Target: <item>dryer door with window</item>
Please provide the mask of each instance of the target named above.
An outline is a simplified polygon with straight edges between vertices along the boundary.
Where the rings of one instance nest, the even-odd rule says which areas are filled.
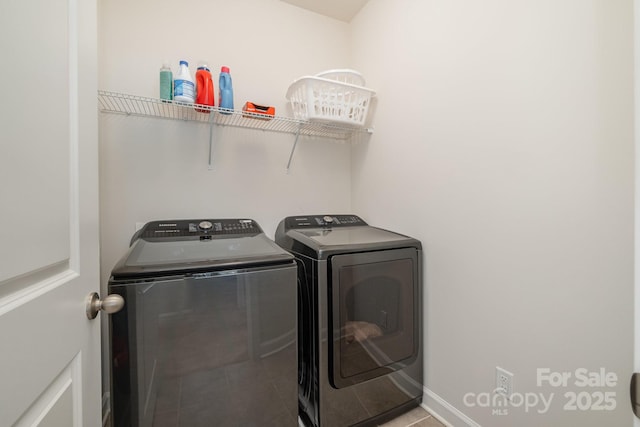
[[[419,283],[418,249],[413,248],[335,255],[330,258],[330,302],[329,313],[331,337],[329,342],[330,382],[336,388],[344,387],[399,370],[416,359],[419,349],[418,325],[419,319]]]

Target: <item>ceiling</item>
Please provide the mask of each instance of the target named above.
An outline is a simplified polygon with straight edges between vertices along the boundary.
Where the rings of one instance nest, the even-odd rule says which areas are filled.
[[[316,0],[281,0],[281,1],[330,17],[341,21],[348,22],[361,10],[368,1],[369,0],[324,0],[320,1]]]

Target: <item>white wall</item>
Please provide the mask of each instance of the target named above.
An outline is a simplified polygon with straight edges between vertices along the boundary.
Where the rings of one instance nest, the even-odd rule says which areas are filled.
[[[214,132],[214,169],[207,168],[209,129],[207,125],[105,114],[100,115],[100,154],[103,278],[107,278],[110,270],[127,246],[136,222],[177,217],[253,217],[272,236],[280,219],[286,215],[315,211],[350,211],[350,150],[349,145],[301,137],[289,175],[284,172],[294,139],[293,135],[217,127]],[[179,3],[188,13],[190,24],[175,25],[175,2],[160,0],[101,0],[100,5],[100,89],[152,97],[158,96],[158,72],[163,60],[170,59],[176,72],[178,59],[189,59],[193,74],[197,60],[205,58],[213,69],[215,90],[220,66],[229,65],[233,79],[236,108],[248,101],[275,106],[278,115],[290,115],[285,95],[288,86],[295,78],[331,68],[345,67],[349,60],[347,24],[322,17],[276,0],[206,1],[191,0]]]
[[[633,13],[631,0],[491,0],[476,2],[457,0],[372,0],[352,23],[353,66],[364,73],[370,86],[378,91],[375,132],[369,144],[353,146],[352,209],[374,224],[405,232],[423,240],[426,258],[426,403],[455,425],[473,424],[467,417],[484,426],[631,426],[627,387],[632,367],[633,225]],[[466,393],[492,392],[496,365],[515,373],[514,392],[555,394],[547,414],[510,407],[507,415],[492,415],[492,408],[468,407],[462,399]],[[619,377],[616,387],[579,388],[572,377],[566,388],[537,387],[536,368],[573,372],[580,367],[595,371],[602,367]],[[566,392],[616,392],[616,411],[565,411]]]
[[[229,128],[215,129],[214,170],[207,169],[209,128],[203,124],[162,121],[157,119],[100,114],[101,277],[104,294],[110,270],[127,248],[136,223],[157,219],[247,217],[254,218],[271,238],[278,223],[284,216],[305,213],[350,211],[350,149],[348,145],[325,140],[300,137],[289,175],[284,172],[294,139],[293,135]],[[221,65],[230,66],[237,109],[247,101],[276,106],[276,114],[289,116],[285,96],[288,86],[295,78],[324,70],[349,66],[348,25],[303,10],[276,0],[190,0],[178,2],[163,0],[100,0],[99,89],[152,97],[158,97],[158,73],[164,59],[172,61],[175,73],[179,59],[188,59],[193,74],[198,59],[206,59],[213,71],[215,89]]]

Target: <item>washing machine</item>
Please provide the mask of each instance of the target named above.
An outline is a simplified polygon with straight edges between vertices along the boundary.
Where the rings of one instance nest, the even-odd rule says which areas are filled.
[[[300,286],[299,321],[299,415],[304,424],[311,427],[373,426],[394,418],[421,403],[423,394],[422,293],[422,248],[420,240],[369,225],[357,215],[303,215],[287,217],[278,224],[275,239],[280,246],[296,256]]]
[[[111,407],[115,427],[184,426],[297,426],[297,267],[293,256],[266,237],[259,225],[251,219],[198,219],[155,221],[148,223],[132,237],[130,248],[114,268],[108,284],[109,292],[121,295],[125,301],[124,309],[110,317]]]

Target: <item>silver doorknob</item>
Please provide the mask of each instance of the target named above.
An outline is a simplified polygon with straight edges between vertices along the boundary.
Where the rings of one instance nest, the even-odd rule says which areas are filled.
[[[124,306],[124,299],[119,294],[111,294],[101,300],[98,293],[94,292],[88,295],[86,303],[86,314],[88,319],[92,319],[96,318],[97,314],[101,310],[108,314],[112,314],[121,310]]]

